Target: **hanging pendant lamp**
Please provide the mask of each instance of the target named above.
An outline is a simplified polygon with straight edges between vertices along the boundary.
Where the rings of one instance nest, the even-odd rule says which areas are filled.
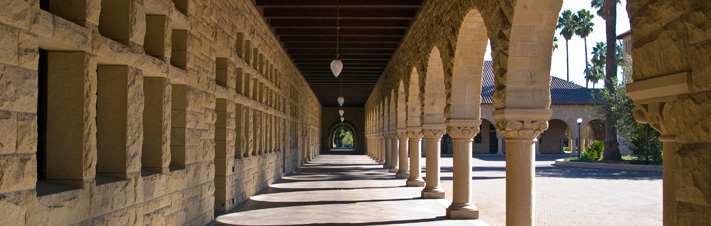
[[[335,77],[338,77],[340,74],[343,68],[343,64],[341,60],[337,58],[333,60],[330,64],[330,67],[332,72]]]
[[[344,117],[340,117],[340,121],[343,122],[344,122]]]
[[[337,37],[336,48],[336,59],[335,59],[330,63],[330,67],[333,74],[336,78],[339,76],[343,68],[343,64],[341,60],[338,58],[340,58],[338,48],[339,50],[339,29],[340,31],[339,22],[339,5],[337,0],[337,29],[336,27],[337,32],[336,39]]]
[[[340,106],[343,106],[344,102],[344,97],[340,96],[339,96],[337,100]]]
[[[345,115],[344,114],[344,110],[340,109],[342,110],[339,110],[340,117],[341,116]]]

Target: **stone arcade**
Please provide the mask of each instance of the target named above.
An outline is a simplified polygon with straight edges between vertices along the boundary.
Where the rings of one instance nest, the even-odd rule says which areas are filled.
[[[215,219],[214,212],[229,210],[319,155],[322,130],[328,130],[331,122],[323,121],[321,113],[332,107],[318,98],[319,92],[287,52],[258,2],[227,0],[1,0],[0,21],[0,225],[206,225]],[[446,211],[448,218],[478,218],[478,211],[471,201],[471,143],[482,125],[481,74],[487,40],[492,46],[495,91],[492,95],[493,121],[506,142],[506,222],[510,225],[534,225],[534,160],[536,138],[549,127],[548,121],[553,113],[549,91],[551,45],[562,0],[396,0],[387,2],[417,2],[419,8],[406,33],[382,71],[366,102],[353,107],[349,117],[365,122],[356,128],[356,138],[362,137],[359,148],[403,180],[403,185],[424,187],[421,198],[442,198],[437,169],[426,171],[427,182],[420,175],[419,158],[407,158],[420,155],[420,140],[426,139],[427,166],[438,166],[439,140],[445,132],[451,137],[455,161],[453,202]],[[636,104],[635,119],[649,124],[662,133],[664,145],[664,225],[711,225],[711,3],[706,0],[628,0],[626,9],[630,16],[634,65],[633,82],[626,88]]]

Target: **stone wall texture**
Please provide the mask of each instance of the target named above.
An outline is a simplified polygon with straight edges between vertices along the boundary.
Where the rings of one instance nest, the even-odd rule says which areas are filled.
[[[74,0],[52,1],[28,0],[4,0],[0,20],[0,187],[0,225],[205,225],[214,219],[214,211],[233,207],[299,167],[306,160],[307,151],[319,148],[321,107],[303,77],[294,66],[250,1],[212,0]]]

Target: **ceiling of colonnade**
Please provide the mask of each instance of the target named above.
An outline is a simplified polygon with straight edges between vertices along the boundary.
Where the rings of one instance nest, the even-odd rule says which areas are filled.
[[[364,106],[377,81],[403,38],[424,0],[252,0],[297,67],[304,76],[322,105],[326,107],[338,106],[337,98],[340,94],[339,79],[342,79],[343,93],[345,100],[345,106]],[[335,58],[337,37],[337,10],[339,20],[338,43],[340,58],[345,66],[338,79],[334,77],[330,69],[330,62]]]

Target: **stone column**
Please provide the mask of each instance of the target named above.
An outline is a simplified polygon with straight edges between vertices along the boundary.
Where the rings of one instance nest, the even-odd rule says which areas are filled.
[[[698,180],[710,181],[708,175],[702,176],[692,171],[699,172],[700,167],[697,162],[702,158],[709,159],[708,144],[701,144],[698,139],[698,131],[688,131],[680,130],[676,128],[694,128],[688,125],[697,125],[698,121],[694,119],[679,118],[673,113],[688,112],[678,108],[676,101],[662,101],[654,100],[654,96],[641,100],[635,98],[640,98],[636,92],[632,92],[631,96],[634,100],[636,106],[633,110],[634,119],[640,123],[649,124],[653,128],[661,133],[662,151],[664,161],[663,168],[663,225],[703,225],[697,217],[706,213],[691,214],[699,209],[692,210],[689,208],[700,208],[698,200],[709,200],[709,195],[704,195],[703,190],[710,194],[708,187],[701,187]],[[694,139],[689,146],[685,146],[679,139],[677,134],[687,132],[685,138]],[[678,208],[679,203],[684,205],[684,211]],[[679,155],[685,147],[684,155]],[[628,84],[628,90],[633,86]],[[687,215],[680,217],[679,213]]]
[[[397,136],[395,132],[393,132],[389,134],[390,144],[391,144],[390,149],[390,157],[391,161],[390,164],[389,173],[394,173],[398,172],[398,144]]]
[[[409,140],[408,141],[409,150],[410,154],[410,172],[409,177],[406,182],[406,186],[411,187],[423,187],[425,183],[421,176],[421,167],[420,162],[421,154],[420,143],[423,136],[421,129],[418,127],[410,127],[407,131]]]
[[[444,125],[429,125],[425,124],[423,127],[423,131],[425,140],[426,149],[426,180],[425,187],[421,192],[421,198],[426,199],[444,199],[445,195],[444,191],[440,186],[440,147],[441,138],[445,133]]]
[[[503,148],[503,138],[504,138],[502,134],[501,133],[497,131],[496,134],[498,144],[497,149],[498,147],[497,155],[504,155]]]
[[[547,109],[501,109],[493,112],[494,119],[497,121],[496,126],[504,135],[507,149],[506,160],[506,221],[507,225],[534,225],[535,201],[535,144],[539,135],[548,128],[548,119],[551,114],[551,110]]]
[[[537,156],[541,154],[540,151],[540,141],[541,135],[540,135],[536,138],[535,149],[535,155]]]
[[[391,154],[390,156],[391,150],[391,141],[389,137],[389,133],[385,132],[383,134],[381,139],[383,140],[382,147],[384,151],[383,152],[384,157],[383,155],[384,160],[383,167],[385,169],[389,169],[391,164]]]
[[[471,200],[471,177],[472,171],[471,167],[472,151],[472,139],[479,131],[481,120],[446,120],[447,130],[452,141],[453,149],[453,199],[451,205],[447,208],[446,213],[447,218],[454,219],[479,219],[479,211],[473,204]]]
[[[408,138],[406,129],[398,129],[397,136],[399,145],[399,169],[396,174],[396,179],[405,179],[409,177],[409,173],[408,152]]]

